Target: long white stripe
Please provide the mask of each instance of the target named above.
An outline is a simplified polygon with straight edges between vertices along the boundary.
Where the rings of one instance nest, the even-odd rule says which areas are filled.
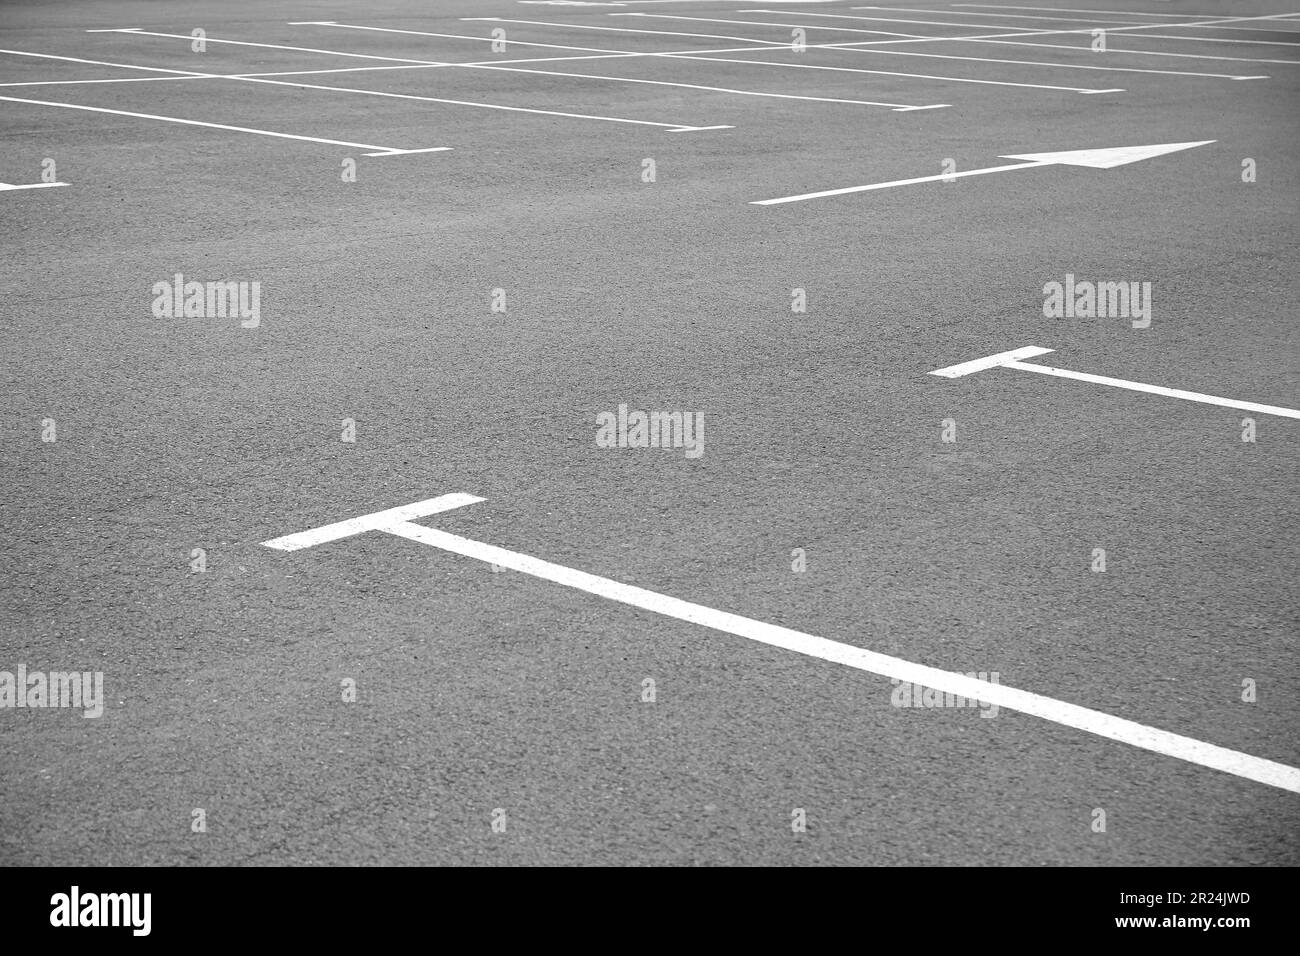
[[[1212,15],[1208,14],[1169,14],[1123,11],[1107,9],[1066,8],[999,4],[965,3],[953,3],[953,7],[988,9],[1003,9],[1049,11],[1093,13],[1102,13],[1108,15],[1119,15],[1152,18],[1201,19]]]
[[[441,65],[434,61],[400,58],[294,46],[209,37],[204,37],[204,42],[306,52],[397,63],[432,65]],[[128,35],[145,36],[180,39],[191,41],[195,38],[188,34],[175,34],[142,30],[138,28],[125,28],[117,31],[99,31],[103,32],[117,32]]]
[[[1091,53],[1087,48],[1076,45],[1041,43],[1027,41],[984,39],[971,39],[965,42],[1033,47],[1065,50],[1094,57],[1100,56],[1113,57],[1118,55],[1155,56],[1188,59],[1194,59],[1284,65],[1300,65],[1300,60],[1286,60],[1252,57],[1237,57],[1217,55],[1143,50],[1109,47],[1105,53]]]
[[[922,43],[973,42],[1005,38],[1024,38],[1038,36],[1090,35],[1093,31],[1087,28],[1080,29],[1030,30],[1023,27],[1019,32],[960,36],[930,36],[912,39],[865,41],[861,44],[888,45]],[[1126,33],[1124,31],[1211,26],[1246,21],[1275,20],[1281,15],[1272,16],[1219,18],[1184,24],[1160,23],[1113,27],[1106,30],[1107,35]],[[1239,40],[1215,37],[1145,34],[1149,38],[1218,43],[1239,43],[1273,45],[1300,45],[1281,41]],[[867,18],[842,15],[806,13],[801,11],[763,10],[758,12],[791,16],[800,18],[817,17],[838,19],[877,20],[882,18]],[[963,24],[968,27],[979,27],[973,24]],[[790,26],[799,25],[791,22]]]
[[[838,47],[847,52],[882,55],[892,55],[970,61],[988,63],[1022,65],[1060,69],[1071,69],[1097,71],[1153,74],[1239,80],[1269,78],[1261,75],[1244,76],[1240,75],[1125,67],[1072,64],[1056,62],[1018,60],[905,51],[875,47],[864,48],[851,46]]]
[[[590,114],[522,107],[391,92],[359,88],[352,88],[304,83],[295,81],[275,80],[249,76],[232,76],[227,78],[251,82],[327,91],[427,102],[458,106],[587,120],[663,128],[670,132],[685,132],[711,129],[732,128],[728,126],[716,126],[702,127],[678,123],[668,123]]]
[[[898,111],[932,108],[938,108],[938,105],[926,107],[907,106],[903,104],[767,92],[715,87],[667,81],[593,74],[584,74],[484,64],[475,64],[473,68],[594,80],[656,85],[721,93],[820,102],[886,107]]]
[[[1053,85],[990,80],[944,75],[934,75],[799,63],[794,63],[696,55],[692,53],[673,53],[665,56],[687,60],[747,64],[789,69],[806,69],[925,79],[938,81],[1052,90],[1086,94],[1123,92],[1123,89],[1082,88]]]
[[[1217,15],[1211,14],[1170,14],[1109,10],[1104,9],[1090,10],[1079,8],[1065,8],[983,4],[973,3],[954,3],[952,7],[960,7],[990,9],[1013,9],[1047,11],[1091,13],[1100,13],[1104,15],[1118,15],[1152,19],[1182,19],[1200,20]],[[1298,14],[1293,13],[1276,15],[1270,19],[1285,20]],[[1200,24],[1187,24],[1171,23],[1166,25],[1171,27],[1198,26]],[[966,16],[954,9],[946,12]]]
[[[944,180],[950,180],[962,177],[1042,166],[1052,164],[1036,161],[952,173],[935,175],[882,183],[841,188],[758,201],[751,201],[750,204],[765,205],[775,205],[899,186]]]
[[[376,150],[386,154],[393,151],[390,147],[379,146],[264,130],[220,124],[152,114],[147,114],[60,102],[31,100],[5,96],[0,96],[0,101],[5,101],[118,115],[196,126],[311,142]],[[437,150],[449,149],[451,147],[441,147]]]
[[[1291,418],[1300,419],[1300,410],[1251,402],[1240,401],[1206,394],[1176,389],[1045,366],[1013,360],[999,363],[998,367],[1003,367],[1035,372],[1052,376],[1072,379],[1213,405]]]
[[[1087,22],[1091,24],[1100,24],[1131,25],[1133,21],[1102,20],[1091,17],[1044,17],[1013,14],[965,13],[961,11],[906,8],[891,8],[872,6],[857,6],[850,8],[857,10],[879,10],[909,12],[923,12],[956,15],[1005,17],[1023,19],[1050,20],[1080,22]],[[1218,29],[1234,31],[1259,31],[1258,27],[1219,26]],[[1189,24],[1168,23],[1159,25],[1172,28],[1191,27],[1203,27],[1203,24]]]
[[[774,41],[751,38],[722,35],[703,34],[618,27],[605,27],[593,25],[512,19],[496,17],[467,17],[459,19],[466,21],[482,21],[550,26],[565,29],[579,29],[625,33],[646,34],[722,39],[759,44],[766,44],[778,48],[790,48],[790,41]],[[616,14],[630,16],[635,14]]]
[[[99,65],[150,72],[174,74],[189,78],[211,77],[217,74],[177,70],[159,67],[120,63],[111,61],[102,61],[66,56],[5,49],[0,49],[0,54],[30,57],[48,60],[54,60],[94,65]]]
[[[69,185],[68,183],[60,182],[53,182],[47,183],[43,182],[41,183],[16,185],[0,183],[0,191],[22,190],[44,188]]]
[[[1052,722],[1174,758],[1300,794],[1300,769],[1134,722],[1052,698],[920,664],[693,603],[403,520],[377,529],[424,544],[655,613],[833,663],[1032,715]]]
[[[797,26],[811,29],[858,33],[880,34],[916,38],[938,39],[928,35],[896,33],[890,31],[811,24],[736,20],[629,12],[607,14],[611,16],[697,21],[782,27],[787,30]],[[822,14],[805,14],[801,11],[778,11],[755,10],[739,12],[778,13],[798,18],[802,16],[814,16],[877,22],[953,26],[975,29],[1004,29],[1025,31],[1026,35],[1032,35],[1037,31],[1032,27],[1019,28],[1008,25],[954,23],[941,21],[852,16],[838,16]],[[782,41],[784,46],[790,46],[790,41]]]
[[[902,12],[919,12],[949,15],[980,16],[1004,18],[1075,22],[1086,22],[1096,24],[1112,24],[1121,25],[1132,21],[1100,19],[1092,16],[1043,16],[1024,14],[1001,14],[985,12],[971,13],[954,9],[905,8],[878,6],[852,6],[852,10],[873,10],[893,13]],[[763,11],[738,10],[742,13]]]

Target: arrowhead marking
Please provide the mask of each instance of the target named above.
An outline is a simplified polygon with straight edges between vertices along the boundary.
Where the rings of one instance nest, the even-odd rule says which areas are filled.
[[[1107,169],[1142,160],[1215,142],[1205,141],[1068,151],[1007,155],[1000,158],[1016,159],[1040,162],[1046,164],[1062,164]]]

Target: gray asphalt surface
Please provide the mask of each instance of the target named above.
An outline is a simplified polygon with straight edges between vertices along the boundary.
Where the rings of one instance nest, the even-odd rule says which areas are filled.
[[[1003,683],[1294,766],[1300,763],[1298,421],[1259,414],[1252,445],[1235,410],[998,368],[951,381],[927,371],[1030,344],[1064,368],[1294,408],[1300,406],[1296,236],[1300,66],[1087,51],[1088,34],[1035,38],[1079,51],[951,42],[893,47],[958,56],[1252,75],[1247,81],[814,50],[717,53],[718,57],[1122,91],[1109,94],[660,57],[554,61],[539,68],[771,92],[948,107],[917,111],[475,69],[429,68],[307,75],[312,84],[725,129],[699,132],[219,79],[2,87],[1,95],[436,152],[365,159],[359,149],[0,100],[0,182],[35,183],[48,156],[67,187],[0,192],[4,547],[0,552],[0,670],[102,670],[109,698],[102,719],[59,710],[0,709],[0,862],[12,864],[1290,864],[1300,862],[1300,796],[1013,712],[893,708],[890,680],[694,626],[379,533],[285,554],[259,541],[454,491],[487,499],[423,523],[665,594],[945,669],[998,672]],[[632,9],[484,2],[111,3],[6,3],[0,29],[5,49],[149,67],[230,74],[383,65],[309,52],[92,31],[119,27],[440,62],[578,55],[518,41],[640,52],[737,48],[738,41],[578,29],[596,25],[788,41],[785,28],[607,16]],[[1006,164],[1005,154],[1206,140],[1213,144],[1109,170],[1057,166],[765,207],[750,201],[813,191]],[[261,282],[261,321],[154,318],[151,286],[174,275]],[[596,447],[596,414],[619,407],[702,411],[706,452]],[[1152,282],[1154,320],[1043,318],[1042,286],[1065,277]],[[1110,48],[1299,61],[1300,32],[1270,21],[1253,30],[1165,29],[1156,32],[1264,43],[1110,37]],[[849,4],[681,3],[635,9],[703,18],[802,22],[746,9],[867,16]],[[0,83],[163,75],[0,53]],[[1115,10],[1245,17],[1291,12],[1285,2],[1110,2]],[[541,20],[565,26],[509,24],[506,54],[477,41],[299,25],[309,19],[486,38],[494,25],[465,16]],[[958,14],[945,0],[879,16],[1045,30],[1089,24]],[[972,28],[826,21],[939,36],[975,35]],[[812,44],[876,38],[810,28]],[[207,572],[190,573],[191,549],[206,549]],[[806,809],[808,832],[791,832],[791,809]],[[791,289],[806,289],[807,313],[791,312]],[[493,288],[506,289],[507,313],[490,311]]]

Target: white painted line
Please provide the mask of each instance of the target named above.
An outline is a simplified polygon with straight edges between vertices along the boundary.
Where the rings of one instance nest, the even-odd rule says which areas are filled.
[[[1058,377],[1067,378],[1206,404],[1296,419],[1300,419],[1300,410],[1251,402],[1240,401],[1206,394],[1130,381],[1091,374],[1015,361],[1003,363],[1002,367],[1024,370]]]
[[[693,126],[688,124],[670,123],[588,114],[486,103],[364,89],[310,84],[294,81],[273,80],[248,76],[236,76],[228,78],[303,89],[310,89],[442,104],[520,113],[663,128],[668,132],[692,132],[733,127],[727,126]],[[388,155],[396,151],[376,146]]]
[[[1054,21],[1085,22],[1096,24],[1111,24],[1122,25],[1133,21],[1099,19],[1093,16],[1043,16],[1024,14],[1001,14],[985,12],[972,13],[951,9],[904,8],[879,6],[852,6],[852,10],[872,10],[888,12],[920,12],[936,14],[976,16]],[[742,10],[740,12],[763,12]]]
[[[606,27],[582,24],[524,20],[494,17],[459,18],[463,21],[480,21],[547,26],[565,29],[604,31],[640,34],[647,34],[730,40],[755,44],[765,44],[778,48],[790,48],[791,41],[770,41],[746,37],[651,30],[616,27]]]
[[[1023,19],[1070,20],[1081,20],[1085,19],[1095,22],[1102,22],[1089,17],[1034,17],[1018,14],[992,14],[988,13],[968,14],[955,10],[935,11],[915,11],[918,12],[941,12],[958,15],[1013,17]],[[1196,20],[1203,20],[1207,15],[1169,15],[1132,13],[1125,15],[1144,17],[1148,19],[1172,16]],[[1159,25],[1173,28],[1192,27],[1200,28],[1205,25],[1200,23],[1191,24],[1173,23],[1168,23]],[[1243,30],[1248,31],[1258,28],[1223,26],[1224,30]],[[1122,11],[1098,11],[1105,15],[1118,15]],[[854,7],[851,9],[890,9],[879,7]],[[955,4],[952,6],[983,6],[971,4]],[[1109,21],[1113,23],[1123,23],[1132,21]],[[1057,8],[1036,8],[1044,10]]]
[[[845,45],[837,48],[850,52],[866,54],[907,56],[916,57],[933,58],[1061,69],[1153,74],[1237,80],[1254,79],[1267,79],[1267,76],[1244,76],[1240,75],[1110,66],[1071,64],[1057,62],[1029,61],[906,51],[873,47],[867,49]]]
[[[931,371],[929,374],[950,378],[955,378],[996,367],[1013,369],[1066,378],[1218,406],[1296,419],[1300,419],[1300,410],[1232,399],[1194,392],[1023,362],[1022,359],[1048,353],[1054,350],[1035,346],[1030,346]]]
[[[380,531],[664,616],[869,673],[1006,708],[1149,751],[1300,794],[1300,769],[1173,733],[1038,694],[962,675],[690,602],[407,521],[390,518],[398,509],[350,520],[365,524],[364,530]],[[316,543],[306,537],[329,529],[328,541],[356,532],[336,532],[344,522],[266,542],[267,546],[290,550]],[[453,497],[461,500],[450,508],[479,499],[466,495],[449,495],[418,504],[421,508]]]
[[[947,42],[977,42],[998,39],[1015,39],[1039,36],[1091,35],[1091,28],[1077,29],[1034,30],[1022,29],[1017,32],[961,36],[931,36],[909,39],[865,41],[861,44],[884,45]],[[1120,34],[1132,30],[1144,30],[1175,27],[1179,28],[1209,26],[1246,21],[1270,20],[1276,17],[1234,17],[1204,20],[1188,24],[1149,23],[1107,28],[1108,35]],[[1145,34],[1147,38],[1180,40],[1201,42],[1244,43],[1270,45],[1298,45],[1292,43],[1174,35]],[[800,11],[764,10],[760,12],[796,17],[800,21],[808,17],[879,20],[881,18],[867,18],[844,15],[807,13]],[[801,25],[795,21],[791,21],[788,26]],[[979,25],[963,24],[969,28]]]
[[[1157,34],[1144,34],[1142,38],[1155,39],[1163,39],[1194,42],[1246,44],[1251,45],[1286,46],[1300,46],[1300,42],[1235,39],[1216,37],[1207,37]],[[1179,28],[1195,26],[1197,24],[1177,24]],[[1115,28],[1116,32],[1125,28]],[[1174,25],[1161,25],[1165,26],[1176,26]]]
[[[29,57],[43,59],[136,70],[151,72],[177,75],[188,78],[206,78],[216,76],[217,74],[169,69],[165,68],[79,58],[74,57],[5,49],[0,49],[0,54]]]
[[[70,184],[63,182],[53,182],[49,183],[43,182],[41,183],[16,185],[4,183],[0,183],[0,191],[7,191],[46,188],[62,186],[66,186]]]
[[[294,551],[372,530],[384,529],[394,524],[481,502],[485,499],[462,493],[452,493],[342,521],[305,531],[262,542],[263,546],[284,551]]]
[[[381,146],[329,139],[250,128],[151,114],[140,113],[60,102],[23,99],[5,96],[0,96],[0,101],[4,101],[102,113],[246,133],[288,139],[379,151],[385,155],[394,151],[390,148]]]
[[[1024,160],[1020,163],[872,184],[834,189],[751,202],[758,205],[775,205],[827,197],[929,182],[946,181],[963,177],[1059,164],[1100,169],[1108,169],[1174,152],[1209,144],[1216,141],[1200,141],[1183,143],[1004,155],[999,158]]]
[[[856,10],[877,10],[909,12],[921,12],[957,15],[1005,17],[1023,19],[1087,22],[1092,25],[1101,24],[1110,24],[1122,26],[1132,25],[1132,21],[1104,20],[1091,17],[1047,17],[1016,14],[967,13],[955,10],[942,10],[880,7],[876,6],[857,6],[850,8]],[[1173,28],[1193,27],[1200,28],[1208,28],[1205,24],[1162,23],[1157,26]],[[1220,26],[1219,29],[1233,31],[1258,31],[1259,27]],[[941,24],[945,25],[959,25],[957,24]]]
[[[57,85],[82,85],[148,82],[165,81],[181,81],[214,78],[206,76],[149,76],[147,77],[127,77],[75,80],[47,81],[31,81],[0,83],[0,88],[44,86]]]
[[[719,19],[656,14],[637,12],[607,14],[614,16],[726,23],[781,27],[788,30],[796,26],[813,29],[858,33],[879,34],[911,38],[939,39],[920,34],[894,33],[889,31],[798,23],[770,22]],[[850,16],[844,15],[833,18],[865,21],[962,27],[973,29],[997,29],[1022,30],[1030,35],[1035,31],[1032,27],[1017,28],[1005,25],[955,23],[927,20],[898,19],[894,18]],[[801,11],[778,11],[755,10],[740,12],[783,13],[796,19],[807,16],[832,17],[825,14],[806,14]],[[792,44],[787,40],[781,44],[788,47]]]
[[[993,167],[873,184],[839,188],[758,201],[751,201],[750,204],[769,206],[861,192],[943,180],[951,180],[956,178],[1050,165],[1046,163],[1030,162]]]
[[[789,69],[806,69],[922,79],[944,82],[977,84],[1070,92],[1084,94],[1117,93],[1125,90],[1112,88],[1103,89],[1070,87],[1054,85],[980,79],[945,75],[936,75],[809,64],[707,56],[690,53],[662,54],[671,58],[726,63],[739,63]]]
[[[295,51],[400,63],[427,65],[443,65],[434,61],[400,58],[294,46],[215,38],[207,35],[205,42]],[[101,32],[118,32],[133,36],[147,36],[180,39],[191,41],[195,38],[188,34],[175,34],[134,29],[125,29],[116,31],[97,31]]]
[[[960,377],[1010,362],[1049,353],[1054,350],[1035,346],[1027,346],[932,371],[928,374],[951,378]]]
[[[308,25],[367,31],[442,38],[449,38],[469,40],[480,42],[494,42],[492,37],[451,34],[339,23],[334,21],[310,21],[292,25]],[[612,51],[585,47],[509,39],[508,45],[583,51],[608,54],[616,54],[623,51]],[[642,54],[632,53],[624,53],[624,55],[636,56]]]
[[[1157,56],[1174,58],[1223,61],[1281,65],[1300,65],[1300,60],[1285,60],[1251,57],[1236,57],[1219,55],[1143,50],[1110,46],[1104,53],[1092,53],[1087,47],[1065,44],[1038,43],[1026,41],[968,38],[965,42],[1045,48],[1066,50],[1091,57],[1138,56]]]
[[[952,3],[953,7],[989,9],[1003,9],[1095,13],[1099,12],[1108,15],[1118,15],[1154,18],[1203,19],[1205,14],[1169,14],[1121,11],[1108,9],[1068,8],[1031,6],[1002,4],[960,3]]]
[[[491,65],[492,64],[474,64],[472,68],[496,70],[603,81],[656,85],[719,93],[830,103],[884,107],[899,111],[933,108],[938,106],[908,106],[904,104],[778,93],[706,86],[676,82],[604,75],[574,73]],[[456,64],[461,67],[468,64]]]
[[[452,149],[452,147],[433,147],[429,148],[399,149],[398,148],[388,149],[378,152],[373,152],[362,154],[368,157],[379,157],[447,151]]]

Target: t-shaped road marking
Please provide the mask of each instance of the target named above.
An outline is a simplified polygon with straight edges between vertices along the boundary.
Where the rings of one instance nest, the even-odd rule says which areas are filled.
[[[991,368],[1010,368],[1155,394],[1192,401],[1265,414],[1300,419],[1300,410],[1232,399],[1194,392],[1023,362],[1022,359],[1053,352],[1055,350],[1034,346],[1028,346],[932,371],[928,374],[950,378],[960,377]]]
[[[388,533],[642,609],[787,650],[960,697],[1018,711],[1127,744],[1300,794],[1300,769],[1186,737],[1048,697],[916,663],[689,602],[414,523],[411,519],[427,516],[485,500],[457,492],[262,542],[265,546],[285,551],[295,551],[371,531]]]

